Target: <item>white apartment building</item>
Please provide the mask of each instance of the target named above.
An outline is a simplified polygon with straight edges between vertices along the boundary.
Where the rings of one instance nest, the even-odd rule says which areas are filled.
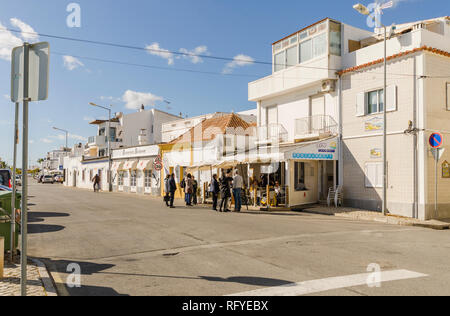
[[[64,158],[70,155],[71,151],[67,148],[60,148],[62,149],[54,150],[52,151],[47,153],[47,155],[44,159],[44,160],[41,164],[41,169],[44,173],[61,172],[63,171]]]
[[[325,19],[284,38],[272,44],[273,60],[273,74],[249,84],[249,100],[257,102],[259,146],[276,152],[272,160],[280,164],[282,172],[282,181],[289,193],[289,207],[318,202],[326,198],[329,187],[343,186],[344,204],[371,210],[381,210],[382,189],[380,175],[382,168],[382,120],[380,126],[380,114],[383,108],[382,100],[383,76],[383,44],[381,35],[347,25],[331,19]],[[387,98],[388,122],[388,211],[394,214],[425,219],[450,216],[450,179],[444,178],[450,157],[445,155],[439,165],[438,212],[434,212],[434,162],[429,151],[427,140],[431,132],[437,131],[447,136],[450,117],[449,107],[450,55],[449,17],[397,25],[394,36],[386,42],[389,61]]]

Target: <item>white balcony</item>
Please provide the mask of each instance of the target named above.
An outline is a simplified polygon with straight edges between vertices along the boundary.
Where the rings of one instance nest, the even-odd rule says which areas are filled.
[[[90,147],[93,146],[103,147],[107,145],[107,137],[105,136],[93,136],[88,138],[88,144]]]
[[[341,57],[335,56],[330,56],[325,55],[325,56],[291,67],[287,69],[276,72],[271,75],[250,83],[248,86],[248,95],[249,101],[257,102],[264,99],[273,97],[294,91],[294,90],[316,84],[329,79],[337,79],[336,70],[340,68]]]
[[[271,125],[257,127],[256,130],[257,139],[256,144],[261,146],[262,145],[272,145],[277,144],[284,143],[288,141],[288,133],[286,129],[280,124],[269,124]]]
[[[298,142],[319,139],[327,138],[332,136],[336,136],[339,132],[338,124],[333,117],[326,115],[317,115],[314,116],[297,119],[295,123],[295,141]]]

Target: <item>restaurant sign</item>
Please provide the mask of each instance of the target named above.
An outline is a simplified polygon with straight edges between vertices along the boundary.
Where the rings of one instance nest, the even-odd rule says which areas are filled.
[[[338,160],[338,142],[337,137],[329,140],[319,142],[303,146],[300,146],[286,155],[286,159],[311,160]]]

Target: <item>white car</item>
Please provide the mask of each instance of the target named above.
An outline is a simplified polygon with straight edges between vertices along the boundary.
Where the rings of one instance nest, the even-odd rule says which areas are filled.
[[[22,186],[22,177],[19,175],[16,176],[16,181],[15,181],[17,186]]]
[[[42,182],[40,183],[45,184],[47,183],[54,184],[55,181],[53,176],[49,175],[45,175],[44,177],[43,175]]]

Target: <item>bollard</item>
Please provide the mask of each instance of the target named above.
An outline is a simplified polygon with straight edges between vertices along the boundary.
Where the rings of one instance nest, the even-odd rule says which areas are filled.
[[[3,279],[4,273],[4,237],[0,237],[0,280]]]

